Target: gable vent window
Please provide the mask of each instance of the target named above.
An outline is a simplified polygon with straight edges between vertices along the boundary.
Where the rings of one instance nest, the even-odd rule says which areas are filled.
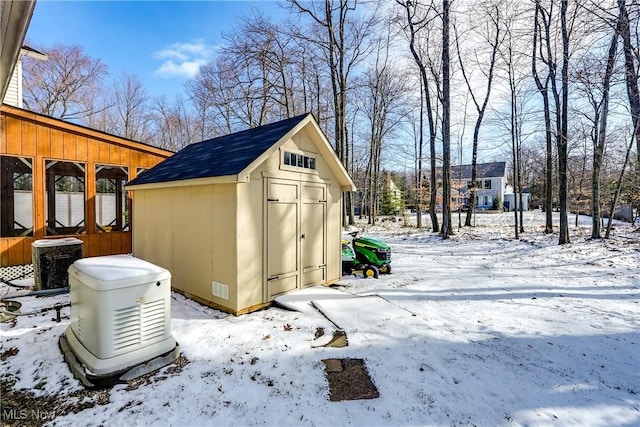
[[[316,161],[315,157],[306,156],[301,154],[284,151],[284,165],[297,167],[302,168],[316,170]]]

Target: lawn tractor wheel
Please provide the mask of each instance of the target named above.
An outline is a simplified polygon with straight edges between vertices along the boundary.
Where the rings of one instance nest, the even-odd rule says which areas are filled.
[[[391,265],[389,264],[385,264],[381,266],[380,265],[379,271],[380,273],[385,274],[390,274],[391,272]]]
[[[363,269],[363,276],[366,278],[371,278],[369,277],[378,278],[379,276],[379,270],[374,266],[368,266]]]

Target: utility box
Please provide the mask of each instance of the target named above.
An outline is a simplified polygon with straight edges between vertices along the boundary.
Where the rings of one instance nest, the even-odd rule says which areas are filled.
[[[45,239],[37,240],[32,243],[32,260],[34,271],[34,285],[37,290],[60,288],[68,287],[68,268],[77,260],[81,259],[83,255],[83,241],[75,238],[61,238],[57,239]]]
[[[165,362],[170,363],[177,355],[177,345],[171,333],[171,275],[167,270],[143,260],[127,255],[115,255],[80,259],[70,266],[69,273],[71,309],[71,320],[64,336],[75,356],[94,377],[107,376],[124,372],[137,365],[166,354],[174,352]]]

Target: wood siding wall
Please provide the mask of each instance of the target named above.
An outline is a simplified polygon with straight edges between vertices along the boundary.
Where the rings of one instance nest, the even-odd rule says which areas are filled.
[[[128,140],[29,112],[24,110],[3,105],[0,112],[0,155],[23,157],[31,159],[33,167],[33,237],[0,237],[0,266],[27,264],[31,263],[31,243],[37,239],[61,237],[62,236],[46,236],[45,162],[49,160],[56,160],[82,163],[85,167],[85,217],[86,231],[82,234],[72,236],[84,241],[84,257],[128,253],[132,252],[131,231],[102,233],[96,231],[95,195],[96,191],[96,165],[101,164],[128,167],[129,181],[135,177],[139,168],[150,168],[171,155],[170,151]],[[130,199],[129,208],[133,206]]]

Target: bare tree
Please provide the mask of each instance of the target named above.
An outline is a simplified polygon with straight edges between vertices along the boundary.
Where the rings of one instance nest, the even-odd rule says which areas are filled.
[[[448,239],[453,232],[451,212],[451,154],[450,117],[450,54],[449,50],[450,22],[450,4],[449,0],[443,0],[442,21],[442,102],[443,109],[442,128],[442,149],[443,153],[442,180],[443,207],[442,211],[443,221],[441,232],[444,239]]]
[[[559,244],[569,244],[570,240],[568,224],[567,195],[567,165],[568,155],[567,151],[568,137],[568,110],[569,88],[569,55],[570,29],[568,19],[568,0],[561,0],[560,21],[562,45],[561,93],[562,99],[560,105],[560,125],[557,142],[558,150],[559,192],[560,215],[559,224]],[[557,91],[554,83],[554,96],[558,99]]]
[[[385,40],[380,40],[374,64],[366,73],[364,83],[360,92],[362,101],[359,109],[367,119],[369,147],[368,160],[365,178],[364,198],[368,203],[369,224],[375,224],[379,202],[379,185],[383,143],[392,130],[399,124],[405,113],[401,108],[406,101],[405,97],[407,90],[406,82],[399,69],[390,64],[389,51],[389,37]]]
[[[202,81],[198,80],[202,75],[202,69],[200,69],[198,75],[193,79],[189,80],[184,84],[187,92],[187,96],[193,109],[194,133],[195,139],[202,141],[219,135],[215,126],[216,119],[212,113],[214,107],[213,106],[207,90],[202,85]],[[156,108],[158,108],[158,104],[167,105],[167,101],[162,98],[156,101]],[[167,108],[159,108],[162,110],[167,110]]]
[[[254,81],[246,76],[246,64],[237,68],[235,64],[235,59],[225,55],[219,55],[215,60],[200,67],[196,76],[191,80],[187,82],[187,89],[191,100],[200,108],[199,115],[203,130],[207,127],[214,127],[214,134],[221,134],[230,133],[250,126],[254,123],[252,94]]]
[[[294,110],[294,77],[291,71],[295,53],[293,49],[295,43],[292,36],[260,14],[255,14],[249,18],[242,20],[241,24],[232,31],[223,36],[227,42],[220,53],[228,58],[235,69],[244,69],[244,79],[239,82],[242,86],[248,89],[243,99],[251,99],[251,108],[245,108],[248,126],[262,125],[266,122],[289,117],[302,112]]]
[[[115,121],[114,126],[116,134],[124,137],[130,139],[143,142],[151,142],[150,120],[149,107],[148,103],[149,99],[143,83],[135,76],[131,74],[125,73],[115,82],[113,90],[114,104],[112,108],[114,112]]]
[[[151,118],[155,132],[154,142],[157,146],[174,151],[178,151],[188,144],[206,139],[202,135],[199,124],[200,119],[196,116],[190,116],[185,103],[182,98],[178,96],[173,103],[169,103],[165,97],[156,98],[152,107],[153,114]]]
[[[536,1],[533,23],[532,52],[531,57],[532,73],[537,89],[542,97],[543,103],[544,122],[546,147],[545,154],[545,164],[544,173],[545,179],[544,192],[545,196],[544,200],[545,214],[545,233],[549,234],[553,232],[553,218],[552,214],[553,198],[553,136],[554,132],[551,120],[551,109],[549,97],[549,86],[552,75],[552,67],[547,67],[546,73],[542,79],[539,73],[537,65],[537,58],[545,58],[544,43],[547,39],[545,36],[549,31],[549,23],[539,1]]]
[[[437,17],[437,11],[433,3],[421,4],[421,1],[395,0],[403,9],[403,16],[399,21],[408,39],[410,51],[419,71],[421,83],[421,112],[426,113],[429,133],[430,163],[430,192],[429,211],[433,232],[440,232],[440,227],[436,212],[437,198],[437,161],[436,153],[437,131],[436,123],[437,119],[436,109],[432,97],[434,96],[432,86],[430,64],[434,64],[430,56],[429,45],[433,43],[434,36],[432,26]],[[420,120],[417,166],[417,181],[418,194],[422,195],[423,163],[423,117],[421,113]],[[421,206],[418,206],[417,227],[422,229],[421,218]],[[422,109],[426,106],[426,112]],[[438,91],[436,83],[436,92]]]
[[[541,44],[540,49],[535,53],[543,63],[547,66],[555,112],[555,131],[558,162],[558,188],[559,210],[559,244],[570,244],[567,210],[567,185],[568,135],[569,67],[570,51],[569,46],[573,24],[577,15],[577,7],[573,7],[573,13],[569,9],[569,0],[561,0],[559,14],[555,10],[555,0],[550,0],[545,8],[540,0],[536,0],[537,15],[540,19],[538,28],[541,34],[538,40]],[[559,33],[561,53],[556,52],[555,38]],[[558,67],[560,67],[560,76],[558,82]],[[558,20],[560,29],[557,30]]]
[[[521,124],[519,120],[518,97],[518,78],[516,74],[517,62],[514,45],[516,36],[514,33],[513,21],[510,17],[506,19],[506,32],[505,51],[501,52],[506,68],[510,99],[509,126],[513,171],[514,203],[514,229],[515,239],[519,239],[519,234],[524,232],[522,221],[522,195],[521,172]],[[520,211],[521,218],[517,217]]]
[[[636,0],[632,0],[629,9],[634,8],[632,13],[633,21],[630,18],[630,14],[627,8],[625,0],[618,0],[619,16],[619,33],[623,42],[623,48],[625,60],[625,73],[629,103],[636,145],[636,153],[637,157],[636,166],[636,176],[639,182],[640,188],[640,92],[638,83],[639,77],[638,67],[640,66],[640,51],[638,47],[638,30],[640,18],[640,6]],[[635,49],[633,45],[631,38],[632,31],[631,24],[634,21],[635,29]]]
[[[313,43],[321,47],[324,53],[324,59],[330,71],[333,101],[335,150],[343,164],[348,170],[350,162],[349,155],[350,151],[347,130],[347,114],[349,82],[351,75],[359,63],[367,57],[371,49],[371,45],[367,42],[375,33],[374,29],[379,21],[374,12],[364,17],[355,14],[359,4],[359,0],[325,0],[323,4],[312,2],[305,2],[298,0],[289,0],[293,9],[305,16],[309,17],[314,24],[320,28],[324,35],[318,39],[312,39],[301,33],[297,33],[297,37]],[[349,211],[345,213],[344,222],[354,223],[354,208],[352,193],[347,193],[346,201]]]
[[[99,59],[95,59],[86,54],[81,46],[73,45],[54,44],[48,47],[38,47],[38,49],[46,53],[49,59],[45,61],[32,59],[27,56],[24,60],[24,102],[27,109],[53,117],[68,120],[83,120],[98,111],[93,100],[101,92],[103,79],[108,75],[107,67]]]
[[[610,214],[608,220],[605,233],[605,238],[609,238],[614,216],[615,208],[617,205],[624,183],[624,176],[629,162],[631,150],[633,146],[633,137],[627,147],[623,163],[611,202],[609,209]],[[640,215],[640,177],[636,177],[632,180],[636,182],[630,186],[632,187],[630,193],[632,193],[629,198],[629,205],[631,209],[631,220],[632,224],[635,223],[634,207]],[[635,135],[635,129],[634,131],[634,137]]]
[[[487,65],[488,71],[481,69],[486,62],[486,58],[480,58],[478,54],[478,47],[474,46],[475,55],[470,67],[465,67],[460,41],[461,37],[455,24],[454,30],[457,54],[461,72],[469,93],[477,112],[477,117],[474,128],[473,137],[471,172],[470,202],[471,209],[466,212],[465,226],[471,226],[472,216],[476,207],[476,201],[477,163],[479,136],[482,123],[488,104],[491,92],[497,54],[503,39],[500,26],[501,16],[500,10],[505,6],[497,2],[492,4],[482,4],[483,16],[488,19],[487,31],[480,36],[488,45],[490,49],[489,61]],[[477,83],[477,78],[473,78],[473,85],[470,77],[475,75],[467,71],[469,68],[480,71],[486,79],[485,94],[481,100],[474,91],[474,87]],[[472,19],[477,21],[478,17],[474,12]],[[464,36],[469,38],[469,33]],[[481,28],[485,28],[483,24]]]

